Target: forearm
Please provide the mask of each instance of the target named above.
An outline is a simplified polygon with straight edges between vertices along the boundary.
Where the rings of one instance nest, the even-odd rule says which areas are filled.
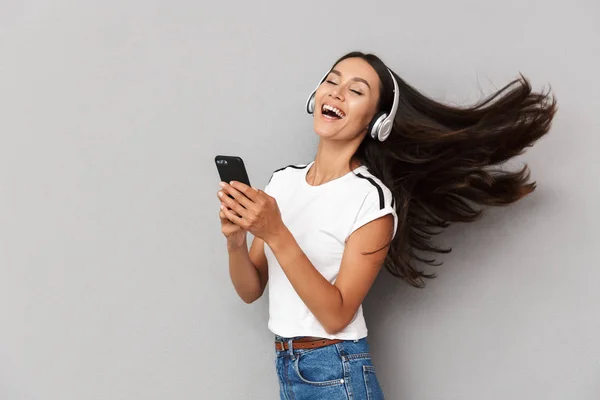
[[[267,241],[288,279],[299,296],[328,333],[332,334],[342,329],[346,326],[349,319],[344,309],[343,298],[337,287],[329,282],[314,266],[302,250],[289,230],[285,228],[277,237]]]
[[[229,259],[229,269],[230,277],[236,291],[242,300],[247,303],[251,303],[259,298],[262,294],[263,290],[258,271],[251,261],[246,240],[240,247],[228,247]]]

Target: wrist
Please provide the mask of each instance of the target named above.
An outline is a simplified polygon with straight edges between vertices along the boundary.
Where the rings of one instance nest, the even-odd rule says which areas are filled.
[[[283,223],[280,228],[271,235],[265,239],[265,243],[275,252],[279,249],[284,247],[288,245],[293,240],[293,236],[287,227]]]
[[[244,234],[243,239],[228,239],[227,242],[227,249],[230,253],[232,252],[236,252],[242,249],[247,249],[247,236],[248,235]]]

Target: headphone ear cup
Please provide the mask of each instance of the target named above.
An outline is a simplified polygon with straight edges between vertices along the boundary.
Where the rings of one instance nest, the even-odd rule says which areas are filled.
[[[368,128],[368,132],[370,136],[374,139],[375,139],[379,140],[378,135],[380,128],[381,125],[387,116],[388,115],[384,112],[379,112],[379,113],[375,115],[370,124]]]
[[[306,109],[307,113],[312,114],[314,113],[315,105],[315,100],[316,92],[313,92],[310,96],[307,102]]]

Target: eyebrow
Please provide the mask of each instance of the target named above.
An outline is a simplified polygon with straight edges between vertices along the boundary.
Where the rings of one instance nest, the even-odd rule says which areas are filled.
[[[365,79],[358,77],[354,77],[350,79],[352,80],[364,83],[370,90],[371,88],[369,84]],[[329,72],[337,75],[341,77],[341,73],[339,71],[335,70],[332,70]]]

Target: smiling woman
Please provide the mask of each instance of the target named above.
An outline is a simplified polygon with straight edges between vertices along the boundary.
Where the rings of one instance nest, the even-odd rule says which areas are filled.
[[[549,131],[557,102],[548,94],[532,93],[530,83],[521,76],[478,105],[462,108],[448,106],[427,98],[390,71],[377,56],[354,52],[339,59],[309,98],[307,110],[312,114],[319,144],[315,159],[308,163],[290,165],[274,172],[264,192],[238,182],[223,183],[220,191],[222,232],[227,238],[231,279],[237,292],[248,304],[259,298],[269,281],[269,328],[274,336],[281,399],[382,399],[383,395],[370,355],[362,303],[382,266],[395,276],[416,287],[424,287],[424,278],[433,278],[415,267],[415,261],[434,263],[416,252],[446,252],[431,243],[431,237],[452,222],[467,222],[476,219],[485,205],[505,205],[515,202],[535,190],[526,168],[516,172],[506,172],[493,167],[518,154]],[[247,231],[256,237],[249,251],[246,242]]]

